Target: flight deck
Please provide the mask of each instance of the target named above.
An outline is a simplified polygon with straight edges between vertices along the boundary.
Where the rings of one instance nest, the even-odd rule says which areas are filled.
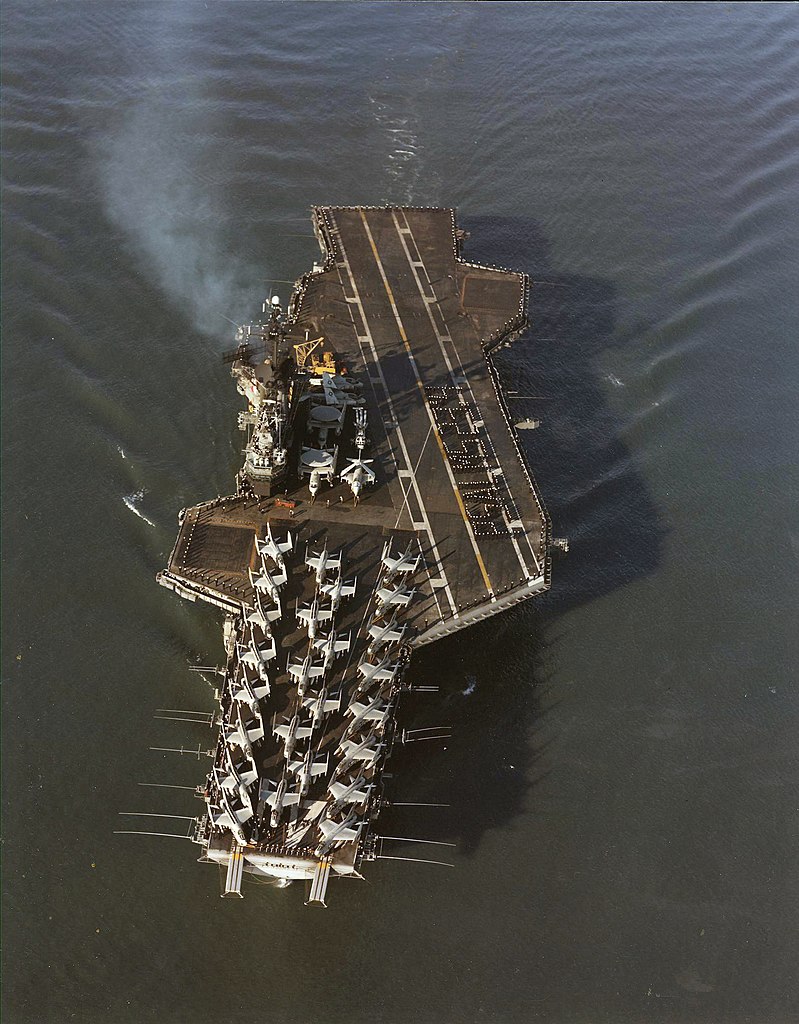
[[[246,569],[254,556],[253,531],[269,519],[288,520],[307,537],[331,529],[347,547],[360,532],[372,536],[376,563],[386,536],[412,539],[423,555],[425,568],[411,614],[415,646],[430,642],[547,588],[549,577],[549,525],[530,470],[520,448],[490,356],[491,350],[525,328],[528,281],[524,274],[467,263],[459,258],[460,241],[452,209],[318,208],[313,210],[314,224],[326,258],[323,268],[302,277],[289,310],[288,343],[323,336],[352,376],[362,381],[369,412],[370,451],[378,481],[356,508],[344,483],[323,490],[313,505],[300,481],[285,492],[299,504],[291,511],[269,499],[227,498],[189,512],[170,563],[168,575],[217,591],[221,603],[245,601],[250,589]],[[250,538],[249,553],[233,543],[237,526]]]
[[[239,347],[225,358],[249,407],[238,418],[248,438],[235,492],[181,511],[177,541],[159,582],[187,599],[208,601],[226,612],[218,739],[203,796],[208,813],[196,821],[193,839],[205,849],[203,859],[227,865],[226,896],[239,896],[243,870],[287,882],[302,877],[310,883],[308,903],[323,905],[330,876],[358,874],[361,863],[381,856],[375,822],[388,801],[381,772],[395,745],[409,738],[397,719],[409,688],[404,675],[413,650],[548,589],[550,580],[551,527],[514,428],[491,354],[525,330],[529,281],[523,273],[464,261],[453,209],[438,208],[314,207],[311,216],[324,258],[297,281],[285,317],[277,297],[264,304],[265,321],[238,329]]]

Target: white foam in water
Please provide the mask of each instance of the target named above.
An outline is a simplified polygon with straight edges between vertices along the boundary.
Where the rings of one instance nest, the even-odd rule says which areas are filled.
[[[146,490],[142,489],[132,494],[123,497],[124,503],[134,514],[154,528],[156,524],[140,511],[136,506],[136,502],[140,501],[144,495]]]
[[[467,679],[467,686],[461,691],[463,696],[469,696],[475,691],[477,683],[475,676],[468,676]]]

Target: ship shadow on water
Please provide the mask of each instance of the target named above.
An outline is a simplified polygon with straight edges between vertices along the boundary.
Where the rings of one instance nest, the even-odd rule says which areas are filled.
[[[555,556],[552,591],[536,601],[538,609],[556,615],[593,600],[654,572],[661,560],[665,527],[634,458],[622,438],[629,425],[608,401],[614,386],[601,366],[605,354],[635,343],[635,337],[620,335],[616,327],[617,288],[613,283],[594,277],[554,273],[551,264],[551,247],[536,222],[519,218],[482,217],[465,219],[462,226],[472,234],[476,244],[467,243],[465,257],[474,261],[500,264],[527,272],[531,280],[528,314],[530,328],[516,343],[498,353],[495,362],[505,389],[536,398],[509,400],[515,419],[540,419],[540,428],[519,434],[553,523],[553,536],[569,538],[572,553],[565,559]]]
[[[557,700],[549,690],[545,666],[550,639],[524,632],[528,623],[517,609],[475,626],[465,635],[449,637],[416,652],[407,677],[413,686],[435,685],[440,689],[434,694],[410,694],[404,700],[402,725],[413,729],[443,724],[452,727],[450,740],[408,744],[393,754],[389,769],[396,777],[395,799],[445,802],[451,805],[444,809],[389,809],[381,818],[380,831],[395,834],[454,841],[459,855],[473,855],[487,830],[501,829],[521,812],[529,791],[546,777],[546,751],[553,739],[547,727],[547,711]]]
[[[459,221],[475,240],[465,245],[465,259],[527,271],[531,279],[528,332],[494,359],[505,389],[536,397],[508,401],[515,419],[540,419],[540,428],[519,433],[553,524],[553,535],[570,539],[570,555],[554,557],[552,589],[547,594],[416,652],[408,674],[411,684],[439,686],[439,694],[409,697],[403,724],[412,727],[440,724],[452,725],[452,738],[446,743],[420,743],[403,748],[390,763],[405,800],[448,801],[452,807],[435,815],[417,811],[403,834],[457,840],[459,854],[471,856],[487,831],[504,828],[524,811],[532,790],[548,775],[558,743],[548,714],[562,699],[553,667],[559,640],[558,619],[562,614],[653,573],[661,559],[665,528],[642,475],[622,438],[626,424],[608,401],[613,386],[601,368],[603,353],[635,341],[617,336],[615,324],[616,286],[600,278],[552,273],[549,244],[534,221],[484,216]]]

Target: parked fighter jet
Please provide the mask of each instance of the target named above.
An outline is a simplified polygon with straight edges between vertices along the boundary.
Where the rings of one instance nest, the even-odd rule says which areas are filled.
[[[270,574],[268,570],[262,567],[258,576],[254,576],[250,569],[249,574],[250,581],[255,591],[260,591],[268,596],[279,610],[281,606],[280,599],[280,587],[286,582],[287,578],[284,574]]]
[[[360,691],[375,682],[393,682],[400,667],[399,662],[391,662],[389,657],[385,657],[376,665],[367,661],[362,661],[358,666],[358,673],[363,677],[364,683],[359,685],[358,690]]]
[[[255,815],[250,803],[245,805],[237,798],[233,798],[229,792],[222,784],[222,777],[215,767],[213,773],[218,795],[218,804],[209,806],[210,817],[213,825],[232,831],[240,843],[246,843],[246,837],[241,826],[251,819]]]
[[[277,541],[273,536],[270,522],[267,525],[267,539],[261,540],[256,537],[256,547],[259,555],[262,559],[266,556],[270,557],[275,563],[280,570],[285,570],[284,554],[287,554],[293,550],[293,540],[289,530],[286,541]]]
[[[416,591],[415,589],[411,589],[403,588],[400,584],[392,589],[387,587],[378,589],[377,594],[377,598],[379,606],[379,612],[389,607],[407,607]]]
[[[225,728],[223,723],[224,740],[226,745],[230,747],[234,745],[242,749],[250,758],[254,758],[254,753],[251,740],[242,724],[240,719],[233,728]]]
[[[313,729],[311,724],[300,724],[299,714],[295,713],[291,720],[288,723],[275,726],[273,730],[274,734],[283,739],[284,745],[284,756],[287,761],[290,759],[294,751],[297,741],[310,737],[312,733]]]
[[[254,713],[258,709],[260,700],[268,696],[271,691],[271,685],[268,679],[257,683],[252,683],[244,672],[233,683],[231,687],[231,697],[234,702],[246,704]]]
[[[309,639],[315,640],[318,630],[319,623],[330,621],[333,617],[333,609],[322,609],[319,594],[316,593],[311,604],[297,609],[297,619],[307,628]]]
[[[232,720],[229,724],[234,726],[226,732],[225,739],[227,743],[235,743],[254,758],[252,744],[264,737],[263,721],[257,701],[255,707],[248,706],[252,713],[252,717],[245,720],[242,715],[241,705],[237,703],[235,711],[231,715]]]
[[[316,571],[316,584],[320,587],[324,584],[328,571],[335,570],[340,572],[341,568],[341,553],[329,554],[325,543],[325,546],[320,554],[306,557],[306,565]]]
[[[259,590],[254,589],[254,606],[251,610],[248,605],[242,604],[243,617],[246,623],[251,627],[258,627],[265,635],[270,629],[270,623],[280,618],[282,613],[280,607],[275,608],[265,609],[262,602]]]
[[[384,645],[388,646],[400,643],[407,629],[407,624],[398,629],[395,617],[391,622],[384,625],[374,624],[369,627],[368,632],[372,640],[368,648],[367,654],[371,656],[375,653]]]
[[[289,792],[287,781],[284,777],[273,791],[265,797],[265,801],[272,810],[270,818],[270,823],[273,828],[278,826],[283,809],[288,806],[298,804],[301,798],[298,792]],[[268,787],[274,785],[267,780],[265,780]],[[264,788],[262,783],[262,794]]]
[[[309,749],[304,756],[288,764],[288,770],[295,775],[298,781],[298,790],[300,797],[304,797],[308,792],[313,777],[324,773],[328,770],[329,756],[314,757],[313,750]]]
[[[254,760],[245,754],[240,754],[234,757],[233,753],[229,747],[225,747],[224,753],[225,765],[228,771],[236,774],[243,785],[247,787],[251,786],[258,778],[258,774]]]
[[[382,755],[385,744],[379,741],[376,733],[370,733],[364,740],[360,741],[348,739],[343,739],[337,748],[344,758],[341,763],[340,770],[344,771],[344,766],[353,761],[363,762],[368,767],[375,765]]]
[[[308,694],[302,698],[302,703],[304,707],[308,709],[312,716],[312,722],[313,728],[319,728],[325,715],[340,708],[341,702],[341,697],[328,698],[327,693],[327,688],[323,688],[318,694]]]
[[[331,667],[336,657],[345,652],[349,651],[351,644],[351,633],[348,633],[344,638],[343,634],[339,637],[331,630],[330,634],[319,636],[314,642],[314,647],[322,652],[323,656],[323,666],[326,673]]]
[[[356,577],[346,582],[339,573],[334,581],[321,586],[321,591],[328,596],[331,602],[331,608],[334,613],[338,611],[341,601],[351,597],[355,594],[357,582]]]
[[[247,838],[226,795],[220,795],[220,801],[216,804],[209,804],[208,811],[212,826],[232,832],[235,836],[237,841],[243,846],[247,844]]]
[[[234,765],[228,751],[226,759],[226,774],[219,772],[215,776],[219,786],[231,794],[237,796],[241,806],[249,809],[254,814],[255,808],[247,783]],[[257,779],[257,773],[253,773],[251,782]]]
[[[391,704],[383,696],[379,695],[370,701],[364,703],[355,701],[348,706],[345,713],[353,718],[350,728],[354,728],[358,723],[368,722],[379,728],[383,726],[391,714]]]
[[[351,462],[340,474],[341,479],[347,483],[354,497],[354,503],[357,507],[360,495],[364,487],[373,485],[376,480],[376,473],[369,467],[374,460],[364,460],[359,457]]]
[[[240,644],[236,644],[236,650],[239,661],[243,664],[257,670],[263,676],[267,662],[274,659],[277,653],[275,638],[270,635],[267,643],[257,646],[253,641],[246,649]]]
[[[337,822],[328,817],[322,818],[319,823],[319,828],[325,838],[325,842],[321,844],[320,849],[328,850],[337,842],[347,842],[356,840],[364,823],[359,821],[353,809],[342,822]]]
[[[399,556],[394,556],[391,549],[391,544],[387,543],[384,548],[382,558],[382,563],[388,571],[388,575],[412,573],[416,571],[421,562],[421,555],[411,556],[411,551],[413,542],[411,540],[408,545],[405,552]]]
[[[303,697],[311,679],[322,677],[325,672],[324,665],[314,665],[312,661],[313,656],[310,651],[303,661],[288,665],[288,670],[297,683],[299,697]]]
[[[346,804],[365,805],[369,798],[370,793],[374,787],[372,783],[368,783],[363,776],[359,775],[355,780],[349,780],[345,782],[330,782],[329,793],[335,798],[331,809],[334,813]]]

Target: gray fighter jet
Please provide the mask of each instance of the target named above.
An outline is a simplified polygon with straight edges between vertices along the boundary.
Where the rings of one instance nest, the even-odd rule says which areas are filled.
[[[319,594],[315,594],[313,600],[309,606],[304,606],[297,609],[297,620],[304,624],[307,629],[309,638],[312,640],[316,639],[319,624],[325,622],[332,620],[334,614],[332,609],[326,609],[321,607]]]
[[[254,606],[251,610],[247,605],[243,604],[242,609],[244,620],[249,626],[258,628],[266,635],[270,630],[270,623],[280,618],[282,614],[280,607],[265,609],[260,594],[260,590],[254,589]]]
[[[305,739],[311,736],[313,729],[312,725],[307,723],[301,724],[299,713],[295,713],[290,721],[287,723],[275,726],[273,732],[283,740],[284,746],[284,754],[286,761],[289,761],[299,740]]]
[[[265,802],[271,809],[270,823],[273,828],[278,826],[283,809],[288,806],[298,804],[301,798],[299,793],[289,791],[287,781],[284,777],[271,793],[265,796]],[[275,785],[268,780],[264,780],[267,789]],[[260,791],[264,794],[264,783]]]
[[[370,701],[364,702],[354,701],[347,708],[345,713],[353,718],[350,728],[354,728],[365,721],[380,729],[391,715],[391,705],[389,700],[385,699],[381,694]]]
[[[275,638],[270,635],[267,643],[258,646],[251,640],[250,644],[246,649],[240,644],[236,644],[236,650],[240,663],[256,670],[263,676],[263,670],[268,662],[276,657],[277,653]]]
[[[373,485],[376,480],[376,474],[370,467],[373,460],[364,460],[359,457],[351,462],[340,474],[341,479],[347,483],[353,495],[355,505],[357,505],[364,487]]]
[[[383,625],[377,624],[372,624],[368,630],[369,635],[372,639],[367,652],[370,656],[374,654],[383,646],[392,646],[401,643],[404,635],[407,629],[407,624],[398,629],[395,617],[388,623]]]
[[[391,662],[389,657],[385,657],[376,665],[367,661],[361,661],[358,667],[358,672],[363,678],[364,682],[358,686],[357,691],[361,692],[375,682],[393,682],[400,667],[399,662]]]
[[[288,671],[296,681],[298,690],[299,697],[305,696],[310,680],[324,676],[325,670],[323,664],[313,665],[313,656],[310,651],[302,662],[295,663],[288,665]]]
[[[298,794],[303,798],[309,790],[312,779],[318,775],[327,773],[329,762],[329,755],[314,757],[313,750],[309,748],[306,754],[299,759],[289,763],[288,768],[289,772],[296,776],[298,783]]]
[[[249,577],[254,590],[259,591],[267,595],[279,610],[281,606],[280,597],[280,587],[285,583],[287,578],[284,574],[281,576],[271,574],[268,570],[262,567],[259,575],[254,576],[251,570],[249,570]]]
[[[362,740],[343,739],[337,748],[343,757],[341,768],[342,772],[345,765],[354,761],[363,762],[366,767],[374,766],[382,756],[385,744],[379,741],[377,734],[373,732]]]
[[[325,546],[320,554],[306,557],[306,565],[310,568],[315,570],[317,587],[321,587],[324,584],[327,574],[330,570],[341,571],[341,553],[330,554],[325,543]]]
[[[344,782],[333,781],[330,785],[328,791],[334,798],[332,809],[333,813],[348,804],[364,806],[367,802],[370,794],[374,787],[373,783],[368,783],[362,774],[355,779]]]
[[[268,679],[257,682],[251,682],[243,672],[231,687],[231,697],[234,702],[247,705],[255,714],[259,708],[259,701],[271,694],[271,685]]]
[[[415,589],[403,588],[400,584],[393,588],[387,587],[380,588],[377,592],[377,599],[379,607],[378,614],[383,614],[385,610],[391,607],[407,607],[416,592]]]
[[[332,630],[329,634],[319,636],[314,642],[314,648],[322,652],[323,658],[323,666],[326,673],[332,666],[335,659],[343,653],[348,652],[351,646],[351,634],[337,636]]]
[[[340,708],[341,702],[341,697],[328,698],[327,693],[327,689],[323,688],[318,694],[308,694],[302,698],[302,704],[312,714],[312,722],[313,728],[318,728],[322,723],[324,716]]]
[[[335,580],[332,582],[322,585],[321,591],[329,597],[331,604],[331,608],[334,613],[338,611],[341,601],[353,596],[356,591],[357,579],[353,579],[345,582],[339,573]]]
[[[319,828],[324,838],[324,842],[320,844],[316,852],[319,857],[331,849],[336,845],[357,840],[364,823],[359,821],[353,809],[342,822],[337,822],[329,817],[322,818],[319,823]]]
[[[390,542],[385,544],[382,556],[382,564],[388,571],[388,575],[402,575],[415,572],[421,563],[421,556],[417,554],[414,558],[411,555],[412,546],[413,542],[411,541],[403,554],[396,556],[393,554]]]
[[[278,541],[273,537],[271,523],[267,523],[267,537],[263,540],[259,540],[256,536],[256,547],[258,553],[262,560],[266,556],[270,557],[281,571],[285,569],[284,555],[292,551],[294,545],[290,530],[287,534],[287,539],[284,541]]]

